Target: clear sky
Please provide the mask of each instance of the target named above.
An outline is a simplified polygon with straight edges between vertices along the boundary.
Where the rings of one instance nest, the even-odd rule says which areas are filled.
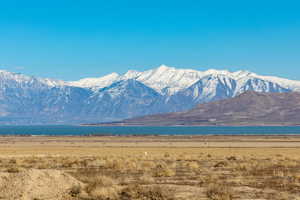
[[[300,80],[300,0],[204,0],[88,0],[9,0],[0,2],[0,68],[30,75],[68,80],[74,80],[85,77],[95,77],[104,75],[111,72],[123,73],[129,69],[144,70],[164,64],[180,68],[191,68],[199,70],[204,70],[209,68],[235,70],[247,70],[266,75],[275,75]]]

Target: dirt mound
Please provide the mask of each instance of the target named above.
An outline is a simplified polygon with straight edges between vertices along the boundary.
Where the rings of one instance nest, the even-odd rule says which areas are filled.
[[[41,170],[31,169],[22,172],[10,174],[4,173],[0,173],[0,199],[15,200],[31,200],[36,199],[59,200],[66,200],[69,192],[72,187],[82,185],[82,183],[77,180],[69,175],[63,172],[55,170]]]

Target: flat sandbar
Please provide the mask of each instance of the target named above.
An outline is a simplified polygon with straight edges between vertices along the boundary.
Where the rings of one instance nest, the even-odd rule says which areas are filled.
[[[274,156],[278,155],[295,158],[300,158],[300,136],[296,135],[270,135],[266,136],[262,135],[248,136],[196,136],[0,136],[0,157],[13,156],[77,156],[118,155],[129,156],[135,154],[163,154],[167,153],[174,154],[209,154],[217,156],[233,156],[231,155],[245,156],[249,155],[263,157]]]

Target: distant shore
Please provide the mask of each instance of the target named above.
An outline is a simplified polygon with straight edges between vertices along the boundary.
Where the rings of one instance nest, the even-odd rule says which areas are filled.
[[[107,127],[271,127],[269,126],[278,127],[289,127],[293,126],[296,127],[300,127],[300,124],[293,124],[295,123],[287,124],[206,124],[198,125],[200,124],[194,125],[161,125],[143,124],[139,124],[113,123],[101,123],[97,124],[81,124],[78,126],[88,126]]]

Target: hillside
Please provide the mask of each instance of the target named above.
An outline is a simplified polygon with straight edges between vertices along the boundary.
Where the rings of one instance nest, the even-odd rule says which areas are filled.
[[[193,125],[197,126],[208,125],[245,125],[243,126],[251,125],[251,126],[255,125],[259,126],[264,125],[300,125],[300,93],[296,92],[284,93],[261,93],[250,91],[242,94],[234,98],[201,104],[192,109],[185,112],[177,112],[165,114],[148,116],[137,118],[135,118],[109,124],[101,124],[104,125],[135,125],[168,126]]]

